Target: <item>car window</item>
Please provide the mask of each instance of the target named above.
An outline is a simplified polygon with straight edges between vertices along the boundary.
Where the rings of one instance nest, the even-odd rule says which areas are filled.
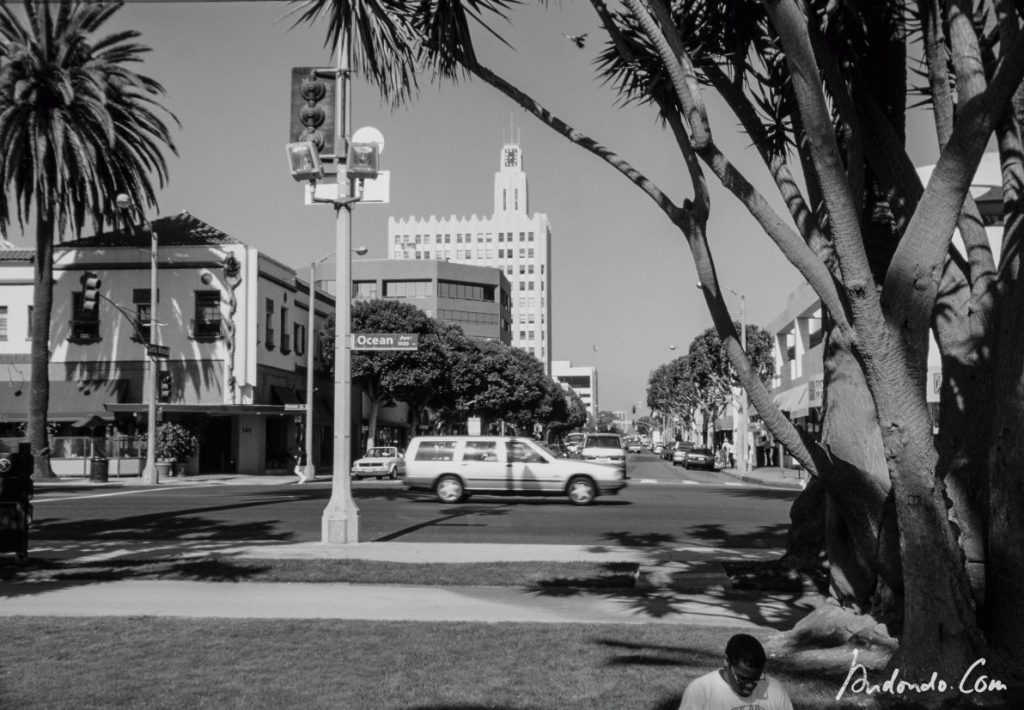
[[[421,442],[415,454],[415,460],[420,461],[449,461],[453,460],[457,441],[453,440],[434,440]]]
[[[381,447],[373,448],[367,451],[366,457],[391,457],[395,456],[395,451],[393,448]]]
[[[540,453],[535,451],[526,444],[518,441],[507,442],[508,461],[513,462],[536,463],[545,462]]]
[[[618,437],[610,436],[595,436],[586,438],[586,447],[618,448],[621,448],[621,442]]]
[[[495,441],[466,441],[463,457],[463,461],[497,461],[497,450]]]

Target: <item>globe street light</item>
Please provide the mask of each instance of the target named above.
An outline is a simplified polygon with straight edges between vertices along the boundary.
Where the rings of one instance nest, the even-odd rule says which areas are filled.
[[[157,317],[158,309],[158,236],[156,230],[139,210],[139,218],[151,234],[150,261],[151,270],[149,327],[146,348],[149,361],[147,372],[148,381],[146,386],[149,396],[147,404],[147,447],[146,460],[141,478],[145,483],[159,484],[159,474],[155,463],[157,394],[158,382],[158,367],[155,347],[158,343]],[[132,202],[128,194],[120,193],[115,198],[116,206],[121,212],[127,226],[129,222],[129,213],[133,208]]]
[[[316,468],[313,455],[314,437],[314,397],[315,385],[314,378],[315,346],[314,328],[315,318],[315,285],[317,281],[316,274],[317,265],[335,254],[333,250],[311,263],[308,294],[309,302],[307,333],[307,366],[305,424],[305,454],[306,462],[300,483],[304,483],[314,479],[316,475]],[[359,255],[364,255],[369,251],[365,246],[361,246],[351,251]]]

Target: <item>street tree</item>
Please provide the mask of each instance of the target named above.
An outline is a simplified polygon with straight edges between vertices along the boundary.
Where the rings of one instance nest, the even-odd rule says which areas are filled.
[[[663,425],[667,428],[677,422],[688,429],[695,419],[694,414],[700,403],[697,392],[695,391],[690,373],[687,356],[681,356],[656,368],[649,376],[647,394],[647,405],[662,415]]]
[[[106,22],[122,4],[54,3],[44,0],[24,0],[20,11],[10,3],[0,4],[0,187],[0,234],[6,235],[13,216],[22,229],[32,219],[35,238],[28,432],[36,478],[52,478],[48,432],[50,329],[53,300],[53,241],[79,235],[88,218],[98,234],[105,222],[117,223],[115,195],[125,192],[136,206],[156,207],[152,176],[163,186],[168,175],[163,150],[176,151],[165,119],[177,120],[158,103],[165,92],[160,84],[127,68],[149,50],[137,42],[141,34],[131,30],[99,35]]]
[[[806,467],[826,493],[835,525],[829,528],[829,561],[847,576],[843,602],[868,610],[896,612],[888,618],[901,646],[890,662],[910,682],[959,677],[981,657],[1007,677],[1021,674],[1018,660],[1024,652],[1024,616],[1016,611],[1024,576],[1024,400],[1024,349],[1018,344],[1024,290],[1019,271],[1024,166],[1021,138],[1024,43],[1019,2],[833,2],[829,0],[697,0],[672,4],[659,0],[591,1],[605,36],[599,76],[625,100],[652,107],[690,176],[692,193],[674,198],[612,149],[587,136],[480,61],[474,47],[473,26],[495,33],[487,18],[506,18],[514,6],[499,0],[381,5],[349,0],[312,0],[304,5],[304,20],[327,15],[328,37],[351,36],[365,74],[395,101],[412,93],[418,69],[449,78],[468,76],[482,80],[640,189],[677,229],[690,250],[715,328],[751,403],[775,437]],[[754,218],[771,241],[818,295],[827,324],[823,431],[820,443],[797,430],[778,409],[744,349],[725,305],[708,232],[711,205],[707,174],[719,181]],[[780,213],[717,143],[702,95],[711,90],[734,112],[788,210]],[[906,149],[911,43],[919,50],[938,139],[936,167],[923,187]],[[969,191],[982,155],[994,137],[1003,168],[1002,245],[993,251]],[[938,440],[926,398],[928,335],[933,334],[943,359]],[[935,704],[959,691],[952,682],[916,695],[915,701]],[[985,700],[977,695],[957,697],[960,703]],[[957,227],[965,250],[951,240]]]
[[[703,440],[707,443],[709,425],[720,417],[730,403],[734,403],[735,393],[741,385],[738,373],[729,360],[724,344],[715,328],[708,328],[691,341],[686,359],[686,375],[689,385],[686,392],[694,408],[700,411]],[[771,335],[764,328],[751,324],[746,324],[747,354],[759,380],[765,387],[769,386],[774,373],[774,358]],[[741,328],[740,323],[734,323],[735,328]]]
[[[351,314],[352,333],[416,333],[428,345],[411,351],[355,351],[351,359],[351,375],[353,383],[359,385],[369,401],[368,424],[368,447],[374,446],[381,407],[403,402],[413,405],[427,400],[431,389],[444,379],[446,366],[443,350],[429,337],[436,332],[436,322],[420,309],[408,303],[385,299],[374,299],[353,303]],[[325,324],[320,337],[326,343],[334,343],[334,321],[332,316]],[[330,358],[328,364],[333,373],[334,363]]]

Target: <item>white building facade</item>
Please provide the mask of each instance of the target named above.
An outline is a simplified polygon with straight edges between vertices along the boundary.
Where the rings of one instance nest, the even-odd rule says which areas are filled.
[[[550,226],[546,214],[529,214],[527,182],[521,147],[514,141],[502,146],[499,169],[494,177],[494,211],[490,217],[461,217],[388,219],[388,253],[390,259],[430,259],[465,264],[496,267],[504,273],[511,285],[512,329],[511,344],[532,354],[545,365],[545,372],[551,373],[551,311]]]
[[[587,366],[573,366],[571,361],[558,360],[551,363],[551,378],[563,385],[572,388],[579,397],[589,416],[595,420],[598,413],[598,381],[596,368]]]

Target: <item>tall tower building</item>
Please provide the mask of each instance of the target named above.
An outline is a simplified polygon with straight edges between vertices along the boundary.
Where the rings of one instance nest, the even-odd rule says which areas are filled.
[[[499,158],[499,170],[495,173],[493,214],[488,217],[470,217],[426,218],[388,219],[388,249],[390,259],[429,259],[495,267],[504,272],[511,285],[512,325],[512,345],[532,353],[544,364],[546,372],[551,373],[551,317],[550,228],[546,214],[529,214],[527,180],[523,165],[523,153],[518,141],[511,139],[502,146]]]

